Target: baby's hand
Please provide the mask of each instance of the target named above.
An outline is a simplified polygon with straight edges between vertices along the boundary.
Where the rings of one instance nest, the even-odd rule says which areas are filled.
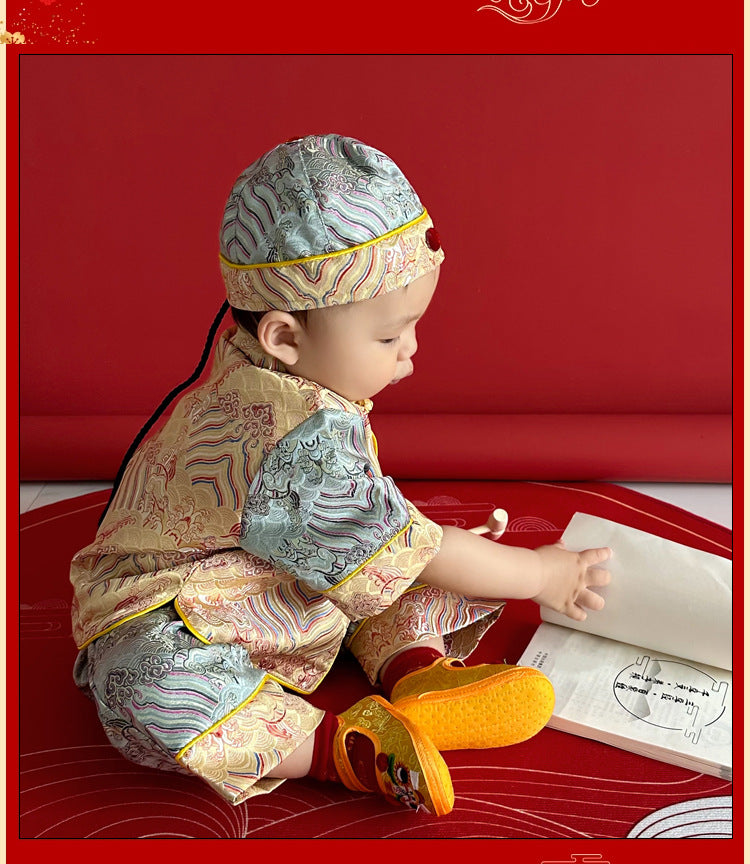
[[[566,615],[574,620],[583,621],[587,616],[585,609],[598,610],[604,606],[604,599],[594,591],[589,589],[593,586],[602,586],[608,584],[611,578],[609,571],[595,566],[611,557],[613,551],[606,547],[574,552],[566,550],[561,542],[555,545],[541,547],[535,550],[541,556],[544,587],[533,599],[541,605]]]

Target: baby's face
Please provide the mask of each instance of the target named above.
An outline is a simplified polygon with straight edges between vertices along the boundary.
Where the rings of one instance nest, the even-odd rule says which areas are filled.
[[[370,398],[386,387],[413,373],[412,357],[417,351],[416,325],[426,311],[433,296],[439,276],[439,268],[415,280],[406,287],[369,300],[311,311],[301,337],[298,363],[288,367],[289,372],[312,380],[352,401]]]

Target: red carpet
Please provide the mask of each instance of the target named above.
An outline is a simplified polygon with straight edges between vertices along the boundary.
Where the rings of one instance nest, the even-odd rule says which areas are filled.
[[[731,835],[731,784],[546,728],[531,741],[503,750],[447,752],[456,794],[454,813],[439,819],[393,809],[375,797],[356,795],[339,786],[300,781],[288,782],[274,793],[235,808],[225,803],[200,781],[165,774],[125,762],[107,743],[90,702],[75,689],[71,673],[75,649],[70,633],[68,568],[71,556],[91,539],[109,493],[103,491],[45,507],[20,516],[20,838],[394,838],[536,838],[715,837]],[[606,484],[415,482],[400,483],[405,494],[438,522],[469,527],[483,523],[494,507],[505,507],[511,518],[503,543],[533,547],[556,540],[577,509],[731,558],[732,536],[728,529],[629,490]],[[516,660],[530,638],[538,620],[536,604],[512,601],[473,655],[477,662]],[[311,700],[320,706],[340,712],[370,689],[357,665],[345,657]]]

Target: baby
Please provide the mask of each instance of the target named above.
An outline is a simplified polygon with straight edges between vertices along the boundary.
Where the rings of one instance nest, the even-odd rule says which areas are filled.
[[[538,733],[551,715],[555,697],[549,680],[535,669],[497,664],[463,665],[508,598],[530,598],[579,620],[604,604],[594,588],[608,583],[608,548],[571,552],[558,545],[531,550],[507,547],[453,526],[440,527],[418,511],[380,469],[369,417],[372,396],[413,372],[417,325],[433,299],[444,254],[432,220],[399,168],[384,154],[354,139],[331,134],[284,142],[242,172],[228,197],[221,229],[220,264],[235,324],[220,336],[208,380],[182,395],[164,426],[140,445],[126,464],[95,538],[72,562],[74,636],[80,649],[74,672],[76,683],[93,699],[109,741],[126,757],[140,764],[196,775],[234,804],[273,790],[287,778],[309,776],[441,815],[453,807],[453,789],[441,750],[506,746]],[[306,699],[329,673],[343,645],[358,661],[377,692],[338,715],[316,708]]]

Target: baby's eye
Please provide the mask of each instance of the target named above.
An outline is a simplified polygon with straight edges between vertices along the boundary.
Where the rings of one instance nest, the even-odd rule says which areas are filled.
[[[397,342],[399,337],[394,337],[392,338],[378,340],[383,344],[392,344],[396,342]]]

